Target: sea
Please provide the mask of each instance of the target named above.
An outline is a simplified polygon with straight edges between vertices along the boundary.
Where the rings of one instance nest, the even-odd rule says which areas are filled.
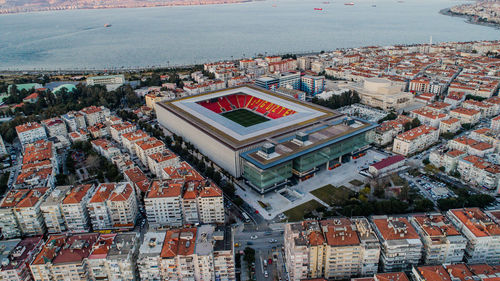
[[[267,0],[233,4],[144,8],[51,11],[0,15],[0,70],[57,70],[102,69],[109,70],[125,68],[168,67],[194,64],[262,55],[293,53],[307,53],[362,46],[426,43],[432,38],[433,43],[448,41],[493,40],[500,39],[500,29],[467,23],[464,18],[446,16],[439,13],[441,9],[468,2],[447,0],[352,0],[355,5],[345,5],[349,0]]]

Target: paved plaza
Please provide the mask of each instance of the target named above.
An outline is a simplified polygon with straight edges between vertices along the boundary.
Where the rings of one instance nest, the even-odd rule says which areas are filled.
[[[371,163],[379,161],[389,156],[375,149],[370,149],[365,156],[355,160],[343,164],[339,167],[332,170],[321,170],[313,177],[294,186],[282,188],[268,193],[264,195],[259,194],[252,189],[248,187],[244,190],[238,187],[236,193],[261,214],[265,219],[269,220],[273,219],[281,213],[294,207],[311,200],[315,200],[327,207],[329,205],[310,193],[314,190],[329,184],[336,186],[345,186],[357,192],[360,188],[348,183],[355,179],[366,182],[370,179],[358,173],[362,169],[368,167]],[[271,207],[266,210],[262,207],[259,201]]]

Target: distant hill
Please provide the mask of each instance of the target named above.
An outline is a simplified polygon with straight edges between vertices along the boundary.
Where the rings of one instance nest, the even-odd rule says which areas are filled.
[[[152,7],[167,6],[194,5],[206,5],[213,4],[236,3],[249,2],[252,0],[74,0],[70,1],[66,0],[0,0],[0,13],[12,13],[36,11],[63,10],[70,9],[93,9],[116,8]]]

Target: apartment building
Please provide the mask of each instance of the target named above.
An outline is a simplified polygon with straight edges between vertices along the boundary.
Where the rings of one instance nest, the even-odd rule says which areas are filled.
[[[23,236],[31,236],[42,235],[46,232],[46,227],[40,207],[48,193],[49,188],[36,188],[30,190],[26,192],[24,197],[19,200],[13,209],[13,213],[16,219],[20,231]],[[15,191],[10,191],[18,194],[20,194]]]
[[[136,191],[136,194],[138,194],[140,198],[148,191],[150,184],[151,186],[151,182],[149,179],[142,171],[142,170],[137,167],[135,167],[124,171],[124,176],[125,180],[129,182],[133,187]]]
[[[223,280],[225,281],[236,280],[235,275],[234,261],[233,240],[231,229],[219,226],[204,225],[198,228],[193,228],[171,229],[166,232],[162,250],[160,254],[160,269],[162,280]]]
[[[63,115],[61,115],[61,119],[65,122],[70,131],[73,132],[77,131],[81,129],[85,129],[87,127],[85,119],[85,116],[81,113],[77,111],[71,111]]]
[[[378,127],[374,130],[374,142],[377,144],[382,146],[391,143],[398,134],[403,132],[405,124],[411,122],[412,120],[411,118],[403,115],[400,115],[394,120],[385,121]]]
[[[92,184],[87,184],[85,185],[80,185],[73,188],[66,196],[63,200],[61,206],[62,211],[65,222],[67,229],[73,232],[86,232],[90,230],[90,220],[87,208],[87,204],[90,200],[94,192],[95,186]]]
[[[80,113],[85,117],[86,125],[88,126],[92,126],[98,123],[104,123],[106,120],[106,116],[107,118],[110,114],[110,110],[102,106],[98,107],[96,106],[90,106],[80,110]]]
[[[491,120],[491,129],[498,132],[499,130],[500,132],[500,116],[498,116],[492,119]]]
[[[483,142],[490,144],[494,147],[497,152],[500,151],[500,136],[499,132],[493,130],[488,128],[482,128],[474,130],[470,133],[469,137],[473,139],[478,141]]]
[[[134,233],[118,233],[115,237],[107,255],[106,259],[108,271],[108,280],[116,280],[131,281],[136,280],[136,267],[139,233],[132,232]]]
[[[410,116],[414,118],[418,118],[421,123],[430,126],[438,128],[440,126],[440,122],[448,118],[448,114],[441,113],[428,109],[423,108],[419,108],[411,111]]]
[[[144,203],[148,222],[151,227],[172,226],[178,226],[182,225],[182,207],[181,194],[183,186],[183,181],[178,182],[172,181],[162,180],[160,181],[153,181],[151,186],[144,199]]]
[[[410,281],[410,280],[407,275],[403,272],[396,272],[392,273],[378,273],[373,275],[373,277],[352,278],[351,281]]]
[[[467,245],[465,251],[465,261],[470,264],[479,263],[497,264],[500,259],[500,225],[494,221],[478,208],[466,208],[462,209],[453,209],[448,211],[446,215],[456,227],[467,239]]]
[[[477,110],[473,109],[469,109],[461,107],[458,107],[450,111],[450,117],[459,119],[461,124],[473,124],[471,125],[478,123],[480,118],[481,118],[481,112]]]
[[[137,156],[141,161],[142,164],[146,167],[148,167],[148,156],[152,154],[161,152],[165,150],[165,144],[161,141],[157,139],[154,137],[150,137],[144,140],[135,142],[135,148],[137,155]]]
[[[0,241],[0,249],[3,249],[0,253],[0,260],[5,260],[3,261],[9,260],[9,257],[11,253],[21,241],[21,239],[7,239],[9,240],[4,240]],[[1,266],[0,267],[0,280],[9,280],[8,275],[3,272]]]
[[[146,106],[151,107],[149,108],[155,109],[156,103],[169,100],[169,96],[164,94],[160,92],[152,91],[154,92],[149,92],[149,93],[145,95],[145,100]]]
[[[115,233],[111,233],[107,234],[101,234],[95,244],[94,244],[91,252],[87,259],[87,264],[89,271],[89,280],[108,280],[109,271],[109,267],[107,263],[107,257],[111,247],[117,234]]]
[[[5,155],[9,154],[8,153],[2,137],[0,134],[0,156]]]
[[[403,271],[411,270],[412,266],[418,265],[422,256],[423,245],[417,232],[406,218],[402,217],[374,216],[373,215],[372,220],[373,227],[381,243],[381,256],[380,261],[382,270],[386,272]]]
[[[89,280],[114,280],[131,281],[136,280],[136,274],[135,270],[138,239],[139,233],[111,233],[109,234],[101,234],[94,245],[90,254],[87,259],[87,266],[89,270]]]
[[[191,198],[195,196],[194,201],[197,207],[199,216],[198,217],[198,221],[204,223],[217,223],[222,224],[225,222],[224,201],[222,190],[218,187],[212,182],[205,181],[198,184],[192,184],[195,182],[188,182],[186,191],[184,195],[183,206],[184,208],[187,201],[188,197],[186,193],[191,192]],[[186,211],[187,207],[183,209]],[[188,221],[187,218],[184,220]]]
[[[4,239],[8,239],[22,236],[21,235],[20,228],[13,210],[18,203],[29,193],[29,189],[14,189],[7,192],[0,204],[0,228],[2,235]]]
[[[27,144],[32,143],[38,140],[42,140],[47,138],[46,132],[44,128],[38,123],[34,122],[31,122],[16,126],[16,130],[19,140],[23,147]]]
[[[129,183],[102,183],[96,189],[87,206],[90,219],[94,230],[99,230],[118,228],[118,229],[127,228],[133,228],[138,212],[137,199],[135,191]]]
[[[146,140],[149,136],[149,135],[141,130],[139,130],[132,132],[123,134],[121,137],[122,138],[121,142],[126,149],[132,154],[137,154],[135,147],[135,143],[137,142]]]
[[[285,254],[287,267],[290,273],[291,280],[302,280],[308,278],[345,279],[354,276],[370,275],[377,272],[380,253],[380,243],[375,233],[366,218],[335,218],[330,220],[316,221],[305,221],[298,223],[293,223],[285,225]]]
[[[458,280],[462,281],[469,280],[479,280],[484,281],[497,279],[500,274],[500,269],[486,264],[470,264],[458,263],[456,264],[448,264],[429,266],[414,267],[412,270],[412,274],[416,281],[424,281],[428,280],[439,281],[445,281]]]
[[[99,237],[99,233],[84,233],[86,234],[67,235],[63,234],[57,235],[50,235],[35,259],[30,266],[35,281],[48,280],[83,281],[89,280],[89,272],[88,259]]]
[[[467,155],[466,152],[459,150],[449,150],[445,152],[438,150],[434,150],[436,151],[432,151],[429,155],[429,159],[430,163],[439,168],[440,167],[444,167],[446,172],[448,173],[455,170],[457,167],[458,161]]]
[[[437,101],[427,105],[424,107],[426,110],[430,110],[435,112],[438,113],[446,114],[447,113],[452,109],[452,105],[451,104],[446,102]]]
[[[429,126],[425,125],[421,125],[408,131],[398,135],[394,140],[393,148],[393,152],[404,155],[409,155],[415,153],[424,149],[438,141],[439,137],[439,131],[434,127]]]
[[[475,155],[483,158],[487,154],[494,153],[495,149],[491,144],[475,140],[466,136],[461,136],[451,140],[447,142],[448,147],[452,149],[460,150],[466,152],[471,155]]]
[[[446,217],[440,213],[432,213],[428,214],[416,215],[410,217],[410,221],[420,236],[424,249],[423,259],[425,264],[432,265],[436,265],[446,263],[457,263],[462,261],[467,241]]]
[[[448,118],[450,119],[443,120],[440,122],[439,127],[440,134],[447,133],[454,133],[458,132],[461,128],[460,120],[457,118]]]
[[[496,164],[491,163],[484,159],[480,157],[473,155],[469,155],[459,160],[457,166],[457,170],[460,174],[462,179],[474,185],[479,186],[485,187],[494,190],[498,190],[500,183],[500,166]]]
[[[462,107],[468,109],[472,109],[480,111],[482,119],[483,118],[488,118],[493,116],[497,114],[498,109],[496,105],[485,102],[483,102],[472,100],[467,100],[462,103]]]
[[[29,281],[33,280],[31,274],[29,266],[36,254],[42,246],[43,240],[41,236],[36,237],[23,238],[22,240],[18,239],[3,241],[0,242],[0,247],[1,251],[0,256],[2,263],[0,266],[0,280],[11,281]]]
[[[153,232],[149,231],[144,234],[144,238],[142,243],[139,248],[139,252],[137,262],[138,271],[140,276],[141,280],[161,281],[160,268],[159,266],[161,259],[160,255],[162,251],[163,246],[163,242],[165,239],[166,232]]]
[[[71,186],[59,186],[52,190],[49,194],[41,204],[40,208],[48,233],[59,233],[69,230],[67,229],[62,208],[62,203],[65,198],[72,188]]]
[[[121,154],[121,150],[109,141],[105,139],[97,139],[91,141],[92,148],[107,159],[111,161],[112,158],[116,156]]]
[[[14,183],[15,188],[53,187],[55,187],[55,176],[58,172],[58,157],[56,157],[55,147],[52,142],[43,140],[38,141],[25,145],[23,152],[22,167]]]
[[[60,118],[56,117],[44,120],[41,121],[41,122],[49,136],[51,137],[60,136],[67,136],[68,133],[67,130],[65,122]]]
[[[180,161],[179,157],[171,151],[169,149],[165,149],[164,151],[148,155],[148,166],[150,171],[155,175],[160,178],[162,177],[162,172],[164,168],[171,166],[175,166],[179,165]]]
[[[115,124],[110,126],[110,130],[111,136],[116,142],[121,144],[122,142],[122,135],[128,133],[130,133],[136,131],[137,127],[133,124],[129,122],[122,122],[124,123]]]

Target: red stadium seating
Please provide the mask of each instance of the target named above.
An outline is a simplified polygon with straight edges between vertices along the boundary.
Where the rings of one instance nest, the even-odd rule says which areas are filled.
[[[297,112],[256,97],[244,94],[234,94],[218,98],[217,101],[211,100],[202,101],[197,103],[204,107],[218,114],[224,112],[232,111],[236,109],[245,108],[266,116],[272,119],[276,119],[296,113]]]

